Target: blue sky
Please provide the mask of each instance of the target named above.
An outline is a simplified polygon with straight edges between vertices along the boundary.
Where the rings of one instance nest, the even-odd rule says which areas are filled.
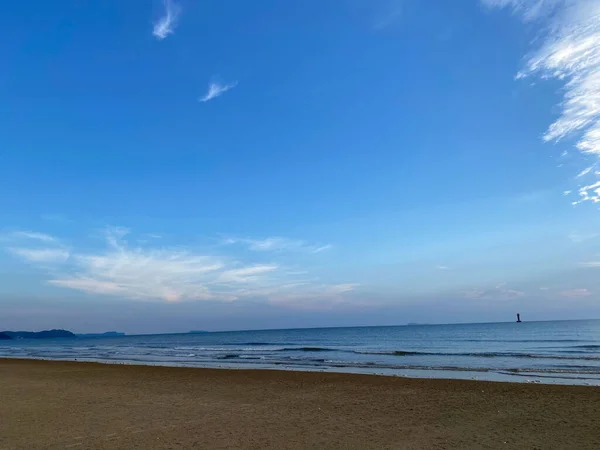
[[[0,329],[64,327],[80,331],[115,329],[132,332],[308,326],[511,320],[517,311],[537,319],[600,317],[600,235],[598,225],[600,130],[600,3],[583,0],[477,0],[420,2],[416,0],[266,1],[28,1],[8,3],[0,20],[5,36],[0,45],[4,68],[0,75]]]

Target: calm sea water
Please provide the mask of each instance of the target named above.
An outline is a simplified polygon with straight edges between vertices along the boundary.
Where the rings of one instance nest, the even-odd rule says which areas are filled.
[[[0,341],[0,357],[35,358],[196,367],[253,368],[370,373],[416,377],[471,378],[494,380],[600,385],[600,320],[568,321],[478,324],[303,329],[136,336],[42,340]]]

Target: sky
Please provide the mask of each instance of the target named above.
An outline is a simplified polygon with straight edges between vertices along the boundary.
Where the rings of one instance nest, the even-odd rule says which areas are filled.
[[[513,320],[518,311],[525,320],[600,318],[600,164],[600,2],[592,0],[341,0],[265,1],[224,0],[27,0],[6,3],[1,16],[0,131],[0,329],[64,328],[79,332],[119,331],[141,333],[324,326],[379,325]]]

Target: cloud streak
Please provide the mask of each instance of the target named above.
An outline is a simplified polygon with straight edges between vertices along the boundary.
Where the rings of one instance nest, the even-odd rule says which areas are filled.
[[[70,255],[68,248],[62,244],[58,238],[45,233],[29,231],[16,231],[3,236],[1,240],[10,242],[11,246],[5,249],[10,253],[28,262],[33,263],[45,264],[54,263],[61,263],[67,260]]]
[[[568,237],[572,242],[577,244],[585,242],[598,237],[600,235],[597,233],[581,233],[573,232],[568,235]]]
[[[223,84],[216,82],[210,83],[207,92],[203,97],[199,98],[199,101],[205,103],[222,95],[226,92],[232,89],[238,85],[238,81],[231,83],[227,84]]]
[[[26,239],[48,243],[53,243],[58,242],[56,238],[50,235],[44,233],[27,231],[18,231],[10,234],[9,237],[16,239]]]
[[[12,246],[5,249],[14,256],[47,269],[50,274],[48,284],[88,293],[142,300],[160,300],[171,302],[190,300],[234,301],[248,298],[268,300],[272,297],[282,300],[289,299],[291,304],[297,304],[304,298],[312,300],[317,297],[324,302],[331,301],[352,290],[354,285],[349,284],[341,285],[315,284],[315,279],[306,279],[305,271],[292,271],[276,262],[268,263],[244,262],[225,256],[209,254],[179,247],[149,247],[131,246],[127,239],[132,231],[122,227],[106,228],[102,236],[104,245],[101,249],[91,252],[70,251],[60,246],[59,240],[47,235],[45,248]],[[48,247],[48,242],[56,242],[55,247]],[[314,247],[312,251],[318,251],[322,247]],[[131,242],[139,241],[132,237]]]
[[[517,74],[518,79],[536,76],[543,78],[553,78],[564,81],[563,100],[561,104],[559,117],[549,126],[542,138],[547,142],[552,141],[556,142],[571,136],[577,136],[576,146],[582,154],[600,157],[600,2],[584,0],[481,0],[484,5],[494,8],[510,8],[527,22],[539,24],[543,30],[538,48],[528,56],[524,69]],[[600,202],[600,193],[595,183],[579,189],[580,201]]]
[[[301,240],[297,240],[280,237],[268,237],[263,239],[241,238],[228,238],[224,240],[224,244],[231,245],[240,244],[246,246],[249,250],[257,252],[291,252],[312,253],[314,254],[323,252],[332,248],[332,244],[327,244],[323,245],[319,244],[311,244]]]
[[[578,298],[587,297],[593,294],[587,289],[581,288],[577,289],[574,289],[566,290],[559,292],[559,295],[563,297],[570,298]]]
[[[58,249],[53,248],[41,249],[15,248],[9,248],[9,251],[14,254],[29,262],[38,263],[44,263],[65,262],[69,257],[69,252],[66,250],[58,248]]]
[[[593,268],[600,267],[600,261],[590,261],[586,262],[583,262],[579,264],[580,267],[591,268]]]
[[[380,31],[385,29],[397,23],[401,20],[403,14],[404,4],[404,0],[387,0],[387,4],[383,4],[380,12],[379,13],[373,26],[375,30]],[[381,5],[381,3],[377,3],[377,5]]]
[[[290,289],[268,295],[269,303],[276,305],[280,305],[291,306],[297,309],[324,310],[329,310],[337,306],[354,303],[345,295],[350,294],[360,285],[358,284],[347,283],[345,284],[310,286],[304,285],[302,290]]]
[[[181,7],[172,0],[164,0],[164,12],[160,19],[154,23],[152,34],[159,40],[165,39],[168,35],[173,34],[178,22],[181,11]]]
[[[589,201],[596,203],[600,203],[600,181],[594,183],[580,187],[578,191],[580,198],[580,200],[572,202],[575,205],[582,202]]]
[[[516,290],[506,288],[506,283],[501,283],[493,288],[487,289],[482,289],[478,288],[469,290],[464,293],[465,298],[469,299],[478,300],[508,300],[518,298],[523,296],[526,294],[524,292]]]

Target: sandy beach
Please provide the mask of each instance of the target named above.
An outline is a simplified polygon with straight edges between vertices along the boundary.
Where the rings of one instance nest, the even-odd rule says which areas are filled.
[[[562,386],[446,380],[422,380],[379,376],[271,371],[212,370],[4,359],[0,361],[0,449],[330,449],[600,449],[600,389],[591,387]]]

